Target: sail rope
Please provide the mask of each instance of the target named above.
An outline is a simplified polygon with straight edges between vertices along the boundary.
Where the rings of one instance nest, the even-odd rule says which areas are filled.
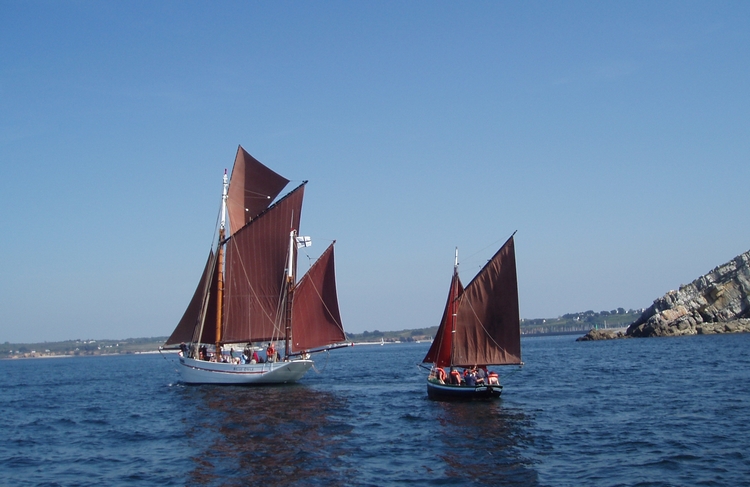
[[[216,242],[216,250],[212,259],[213,261],[210,271],[209,276],[211,276],[204,284],[203,296],[201,305],[201,309],[192,334],[192,343],[201,343],[208,305],[210,300],[210,292],[211,284],[218,259],[219,248],[221,244],[218,240],[217,236],[219,231],[221,209],[222,205],[221,205],[216,217],[214,233],[212,237],[212,242],[211,249],[213,252],[213,242]]]
[[[501,238],[483,248],[478,250],[472,254],[465,258],[462,258],[462,263],[465,267],[467,263],[467,260],[469,264],[472,258],[477,255],[484,252],[489,248],[495,248],[498,242],[502,242],[504,240]],[[486,259],[482,265],[480,265],[480,268],[483,268],[486,263],[492,259]]]
[[[485,334],[494,344],[497,348],[501,350],[503,354],[507,353],[505,349],[496,341],[486,328],[483,323],[479,318],[475,310],[472,305],[470,300],[466,300],[476,320],[480,325]]]
[[[508,378],[513,376],[522,370],[522,367],[523,363],[521,363],[519,367],[513,370],[506,374],[504,374],[501,376],[502,380],[504,380]]]
[[[318,370],[313,361],[312,369],[318,374],[320,374],[324,372],[327,367],[330,356],[330,351],[326,351],[326,360],[324,365],[322,369]]]
[[[314,290],[320,301],[331,318],[333,319],[333,314],[323,299],[321,294],[319,290],[312,279],[310,281]],[[335,320],[334,321],[339,328],[343,331],[343,325]]]
[[[169,360],[162,352],[162,347],[159,348],[159,353],[167,362],[171,362],[173,365],[174,366],[175,361],[173,360]],[[179,371],[177,367],[174,367],[175,373],[176,371],[179,375]]]
[[[320,302],[324,307],[327,313],[342,332],[346,337],[346,333],[344,332],[343,325],[334,319],[333,318],[333,314],[329,308],[327,304],[323,299],[321,294],[319,290],[315,284],[314,280],[309,279],[314,291],[318,297]],[[317,258],[314,263],[313,260],[310,256],[307,251],[304,251],[305,256],[307,256],[309,265],[307,271],[303,277],[303,280],[307,275],[307,274],[318,259]],[[314,364],[312,368],[315,368]],[[300,283],[298,281],[297,285]]]

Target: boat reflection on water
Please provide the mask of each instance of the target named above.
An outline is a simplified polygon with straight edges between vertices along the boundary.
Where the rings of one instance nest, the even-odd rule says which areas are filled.
[[[200,453],[194,457],[195,468],[188,476],[188,485],[261,485],[265,487],[288,485],[346,485],[347,469],[339,458],[346,453],[343,443],[345,436],[351,432],[351,426],[331,420],[330,416],[344,407],[343,401],[329,393],[295,383],[295,385],[242,388],[207,386],[185,389],[185,399],[192,402],[199,398],[195,412],[198,424],[185,424],[189,439]]]
[[[493,403],[481,402],[433,402],[438,411],[436,417],[440,427],[440,439],[443,443],[438,456],[446,465],[445,475],[449,477],[467,479],[482,485],[520,485],[529,486],[538,485],[538,475],[533,467],[534,461],[524,456],[524,453],[533,442],[532,431],[532,420],[522,411],[503,407],[502,401]]]

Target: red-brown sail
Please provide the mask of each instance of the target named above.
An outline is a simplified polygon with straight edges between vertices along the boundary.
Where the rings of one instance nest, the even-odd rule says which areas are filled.
[[[451,283],[448,297],[443,315],[436,335],[427,354],[423,360],[424,363],[433,363],[440,367],[446,367],[451,365],[451,356],[455,315],[457,310],[458,298],[463,289],[458,273],[454,269],[454,274]]]
[[[285,274],[290,230],[299,228],[300,216],[304,191],[304,182],[233,235],[226,245],[226,260],[223,329],[222,342],[268,341],[284,336],[284,316],[281,312],[280,301],[285,283]]]
[[[292,313],[292,333],[291,342],[293,351],[309,350],[318,347],[343,341],[346,339],[341,320],[338,303],[336,287],[333,244],[331,244],[310,269],[297,285],[293,294]]]
[[[170,337],[166,340],[165,345],[175,345],[183,342],[187,343],[192,342],[212,343],[215,339],[216,321],[216,304],[215,299],[217,291],[218,272],[214,253],[211,251],[199,283],[189,304],[182,318]],[[202,336],[198,337],[201,327],[201,317],[205,306],[207,298],[206,317],[203,325]]]
[[[261,163],[239,146],[231,176],[227,199],[227,209],[233,234],[242,228],[250,219],[254,218],[268,207],[289,181]]]
[[[508,240],[470,283],[466,287],[460,299],[457,316],[453,350],[452,364],[457,366],[521,364],[520,319],[518,300],[517,277],[513,235]]]

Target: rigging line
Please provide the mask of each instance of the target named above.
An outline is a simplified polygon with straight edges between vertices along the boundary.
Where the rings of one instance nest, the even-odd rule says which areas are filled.
[[[473,257],[485,251],[489,248],[495,248],[498,242],[504,241],[502,238],[495,241],[481,249],[480,249],[467,257],[463,259],[462,263],[466,264],[466,261],[469,261]],[[491,258],[486,260],[482,267],[488,262]],[[515,230],[511,236],[512,238],[516,232]],[[506,241],[510,239],[509,237]]]
[[[286,314],[281,312],[284,310],[284,303],[289,299],[286,283],[286,273],[282,274],[281,292],[278,297],[276,309],[276,317],[273,322],[274,324],[274,330],[273,341],[278,341],[282,335],[282,320],[286,321]],[[287,257],[285,260],[288,260],[288,252]]]
[[[270,195],[268,195],[255,191],[245,188],[244,191],[245,194],[249,194],[256,195],[260,198],[271,199]]]
[[[314,261],[317,261],[317,259],[315,259],[309,255],[309,254],[306,250],[302,252],[304,253],[304,254],[308,259],[308,267],[306,272],[310,270],[314,264]],[[302,247],[304,249],[308,247]],[[299,248],[298,250],[298,256],[299,254]]]
[[[483,323],[479,318],[475,310],[472,305],[471,300],[467,300],[470,308],[475,318],[485,333],[488,338],[505,354],[507,354],[506,350],[495,341],[495,340],[486,328]]]
[[[286,338],[286,323],[287,315],[286,310],[292,304],[289,299],[289,288],[286,281],[289,270],[285,268],[285,272],[282,273],[280,290],[281,288],[281,292],[278,298],[276,310],[276,318],[274,321],[274,334],[279,333],[273,337],[277,342],[282,336]],[[288,264],[290,260],[290,251],[293,252],[292,248],[288,248],[285,257],[285,262]],[[296,269],[292,269],[292,278],[296,279]],[[289,224],[293,223],[294,216],[294,212],[292,211],[292,222]],[[295,286],[293,282],[291,286]],[[296,240],[294,244],[296,246]]]
[[[212,256],[209,277],[204,285],[203,295],[203,299],[199,316],[199,326],[197,322],[193,332],[193,343],[201,343],[207,313],[211,295],[211,286],[213,282],[214,274],[218,261],[218,248],[217,252]],[[196,341],[196,331],[198,332]],[[218,325],[221,326],[220,322]]]
[[[308,258],[308,267],[306,272],[310,270],[317,260],[319,260],[320,256],[317,259],[313,257],[311,257],[307,250],[303,250],[304,255]],[[335,243],[336,241],[335,239],[331,240],[332,239],[323,239],[321,238],[322,241]],[[308,247],[302,247],[302,249],[306,249]],[[298,248],[298,255],[300,253]]]
[[[170,361],[162,352],[162,347],[159,348],[159,354],[168,362],[172,362],[170,363],[174,364],[174,360]],[[174,367],[174,370],[179,373],[179,371],[177,367]]]
[[[310,280],[311,284],[317,295],[320,301],[323,305],[325,309],[331,317],[332,318],[333,318],[333,314],[323,299],[321,294],[315,283],[311,278]],[[334,320],[334,321],[341,331],[344,332],[343,325],[340,323]]]
[[[316,367],[314,361],[312,367],[315,372],[319,374],[324,372],[327,367],[330,356],[330,351],[327,351],[326,360],[322,370],[318,370]]]

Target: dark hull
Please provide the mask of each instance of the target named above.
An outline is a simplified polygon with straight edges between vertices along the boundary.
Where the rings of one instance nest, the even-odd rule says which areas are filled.
[[[490,385],[474,386],[442,384],[428,380],[427,385],[428,398],[435,400],[457,400],[461,401],[482,400],[487,400],[499,398],[502,391],[502,385]]]

